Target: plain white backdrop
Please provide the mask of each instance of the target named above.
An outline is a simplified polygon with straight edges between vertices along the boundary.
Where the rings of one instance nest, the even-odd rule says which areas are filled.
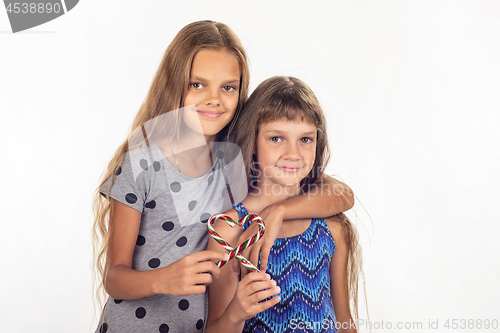
[[[0,8],[0,140],[1,144],[0,183],[0,332],[91,332],[95,327],[91,297],[91,199],[102,170],[126,135],[168,44],[181,27],[195,20],[208,19],[225,22],[238,34],[250,56],[252,91],[260,81],[274,75],[295,75],[313,88],[326,112],[333,157],[328,170],[351,186],[359,199],[354,209],[363,242],[368,307],[373,332],[437,332],[428,325],[438,321],[439,331],[500,331],[489,329],[445,329],[446,320],[500,320],[500,174],[500,2],[492,0],[374,1],[106,1],[82,0],[71,12],[51,22],[21,33],[11,34],[6,12]],[[363,306],[359,316],[367,321]]]

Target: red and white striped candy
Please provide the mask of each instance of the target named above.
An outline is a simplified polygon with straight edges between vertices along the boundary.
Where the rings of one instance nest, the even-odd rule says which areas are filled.
[[[215,264],[219,267],[221,267],[234,257],[243,265],[251,271],[259,271],[251,262],[241,255],[241,252],[259,240],[265,232],[265,224],[261,217],[255,214],[246,215],[237,222],[234,221],[230,216],[222,214],[215,214],[208,219],[207,228],[209,233],[214,240],[225,248],[229,253],[229,257],[228,261],[220,261]],[[235,248],[234,248],[228,243],[217,233],[213,227],[213,222],[218,219],[226,221],[231,227],[241,226],[249,220],[258,224],[258,229],[256,234]]]

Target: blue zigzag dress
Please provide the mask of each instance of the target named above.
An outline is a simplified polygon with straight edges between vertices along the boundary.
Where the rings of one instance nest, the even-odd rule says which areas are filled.
[[[331,258],[335,250],[335,244],[328,227],[324,219],[312,219],[311,225],[304,233],[292,237],[276,239],[269,255],[267,271],[281,289],[280,295],[281,299],[279,303],[269,309],[258,314],[253,318],[246,321],[243,332],[337,332],[335,315],[331,297],[329,269]],[[248,214],[244,206],[240,203],[233,206],[238,212],[240,218]],[[248,228],[249,224],[245,224],[242,229]]]

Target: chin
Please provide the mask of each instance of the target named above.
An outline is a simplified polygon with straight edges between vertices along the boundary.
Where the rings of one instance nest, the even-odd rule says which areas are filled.
[[[279,179],[275,180],[274,183],[280,185],[284,190],[289,191],[294,191],[300,189],[300,182],[302,179],[303,178],[299,178],[295,179],[289,179],[291,180]]]

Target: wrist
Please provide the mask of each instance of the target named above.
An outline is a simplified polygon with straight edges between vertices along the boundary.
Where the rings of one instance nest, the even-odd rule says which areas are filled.
[[[160,273],[162,269],[155,269],[151,271],[150,272],[150,280],[149,278],[150,284],[150,288],[153,295],[162,294],[170,294],[170,290],[168,289],[169,283],[161,283],[161,280]]]
[[[286,212],[285,206],[282,201],[268,206],[268,207],[270,211],[273,215],[278,217],[282,219],[280,220],[283,220],[285,216],[285,210]]]
[[[229,324],[229,327],[233,327],[244,326],[245,320],[240,318],[232,311],[233,307],[228,306],[221,319],[221,321]]]

